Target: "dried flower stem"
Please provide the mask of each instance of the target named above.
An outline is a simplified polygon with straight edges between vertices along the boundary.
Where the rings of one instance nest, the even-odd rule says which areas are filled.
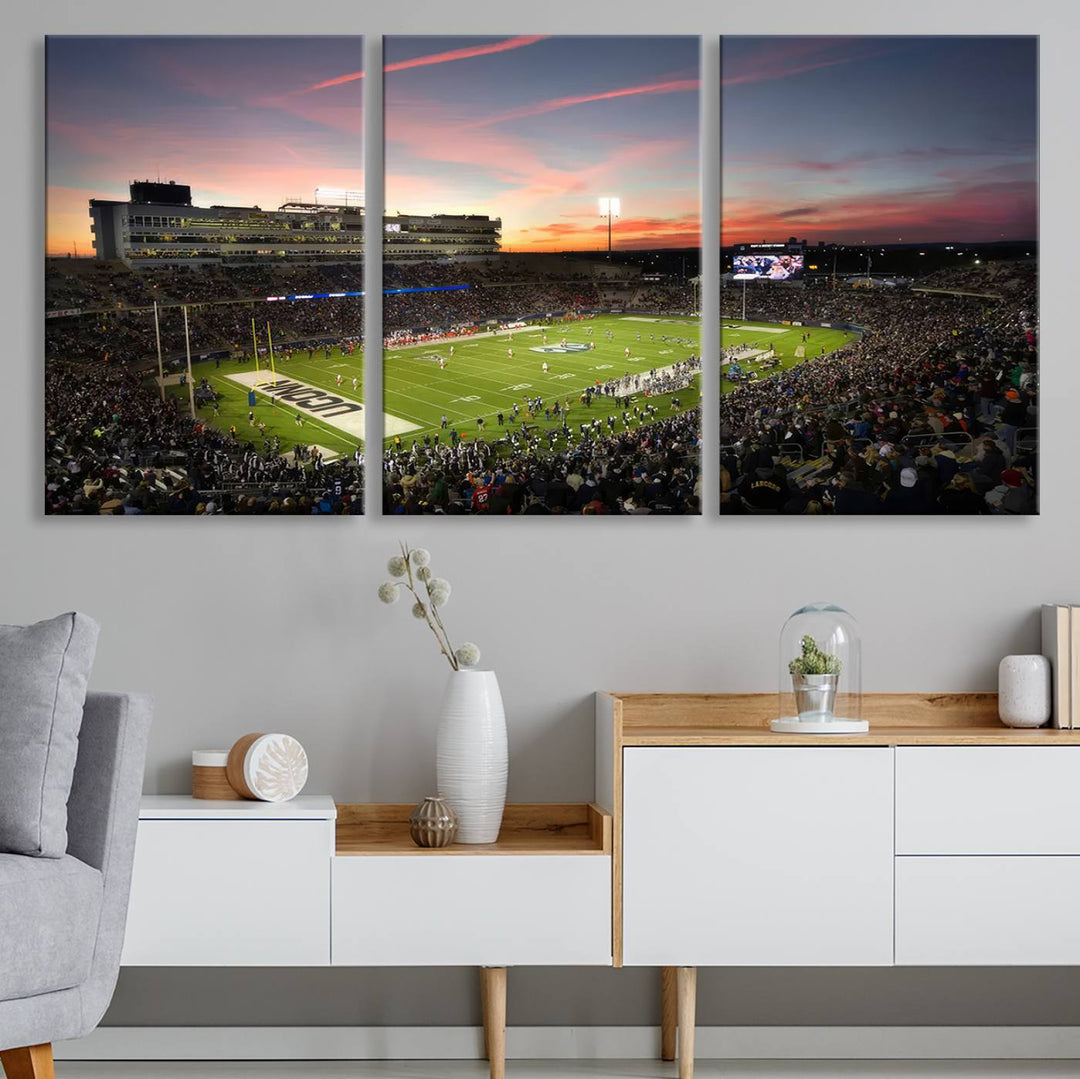
[[[448,632],[443,623],[437,607],[432,602],[430,607],[431,613],[443,634],[451,659],[453,669],[458,670],[458,664],[455,651],[450,641]]]
[[[426,604],[415,587],[409,549],[406,544],[402,541],[401,548],[406,568],[406,584],[407,588],[423,611],[425,620],[437,640],[441,652],[447,659],[452,669],[456,671],[459,667],[449,636],[435,606],[428,595]]]

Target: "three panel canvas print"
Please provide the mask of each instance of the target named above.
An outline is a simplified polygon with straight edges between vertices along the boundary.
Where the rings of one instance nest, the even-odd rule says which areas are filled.
[[[363,188],[362,38],[336,37],[51,38],[47,45],[47,165],[45,383],[45,508],[52,514],[264,514],[361,513],[363,505]]]
[[[727,514],[1030,514],[1036,512],[1038,431],[1037,198],[1037,39],[1011,37],[831,38],[727,37],[722,42],[721,512]]]
[[[384,311],[385,513],[510,514],[698,514],[700,337],[696,301],[699,255],[699,41],[690,37],[522,37],[502,39],[392,37],[385,41],[385,173]]]
[[[385,38],[383,47],[385,201],[379,206],[382,274],[382,449],[367,456],[385,515],[700,515],[702,482],[720,491],[721,515],[999,515],[1038,512],[1037,39],[1032,37],[726,37],[721,44],[721,281],[701,277],[699,38],[534,36]],[[359,37],[51,37],[46,51],[45,513],[60,515],[362,514],[365,455],[363,40]],[[701,449],[702,365],[719,387],[720,443]],[[720,285],[720,353],[702,356],[700,298]]]

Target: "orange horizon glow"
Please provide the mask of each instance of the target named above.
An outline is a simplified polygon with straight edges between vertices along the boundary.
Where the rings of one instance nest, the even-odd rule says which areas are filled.
[[[386,138],[385,188],[388,213],[480,214],[502,219],[502,249],[515,252],[607,251],[609,230],[597,202],[602,195],[620,196],[623,213],[612,229],[612,249],[691,248],[700,245],[700,197],[698,187],[698,44],[694,38],[549,37],[511,56],[491,55],[493,43],[467,39],[390,37],[385,44],[386,82],[384,133]],[[430,56],[457,55],[462,50],[485,58],[451,68],[427,65]]]
[[[48,97],[45,253],[50,257],[93,254],[89,200],[129,201],[128,181],[153,176],[191,186],[194,206],[239,205],[274,210],[290,199],[313,201],[316,187],[363,190],[363,116],[361,83],[343,84],[309,96],[298,92],[328,71],[349,71],[363,64],[361,37],[60,37],[49,40],[46,77]]]

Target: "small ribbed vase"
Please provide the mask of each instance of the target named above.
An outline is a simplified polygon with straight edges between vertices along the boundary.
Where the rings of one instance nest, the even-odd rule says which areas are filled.
[[[457,831],[457,820],[454,812],[443,799],[435,796],[428,796],[412,811],[409,818],[410,834],[414,843],[420,848],[442,848],[453,844]]]
[[[436,767],[438,791],[458,817],[457,843],[470,844],[493,843],[498,836],[505,804],[507,781],[507,733],[502,699],[495,674],[491,671],[465,669],[452,672],[444,695],[437,733]]]

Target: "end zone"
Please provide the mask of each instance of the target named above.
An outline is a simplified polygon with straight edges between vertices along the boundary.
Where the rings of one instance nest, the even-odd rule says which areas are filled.
[[[288,408],[338,429],[354,439],[361,441],[365,439],[364,404],[292,378],[278,375],[275,384],[266,370],[250,370],[225,374],[225,378],[259,394],[284,408]],[[392,436],[418,430],[419,426],[399,417],[384,413],[384,434]]]

